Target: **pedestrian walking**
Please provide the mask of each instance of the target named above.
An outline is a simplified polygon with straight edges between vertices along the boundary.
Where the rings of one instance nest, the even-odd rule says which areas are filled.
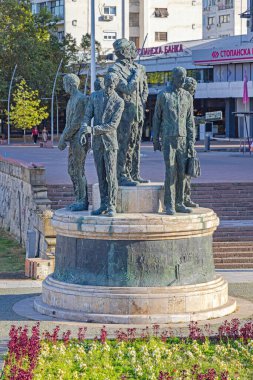
[[[45,126],[42,131],[42,140],[45,144],[47,142],[48,138],[48,132]]]
[[[39,133],[38,128],[35,126],[32,130],[32,139],[33,137],[34,144],[36,144],[38,139]]]

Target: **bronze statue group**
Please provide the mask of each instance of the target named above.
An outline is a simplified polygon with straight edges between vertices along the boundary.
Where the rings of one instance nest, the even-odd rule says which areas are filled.
[[[92,143],[93,155],[98,178],[101,202],[99,209],[93,211],[92,215],[105,215],[111,217],[115,216],[116,212],[118,186],[135,186],[139,184],[150,182],[140,177],[140,148],[144,121],[145,105],[148,95],[148,87],[145,67],[136,62],[137,52],[135,45],[132,41],[122,38],[115,41],[113,45],[115,54],[117,58],[104,77],[97,78],[94,84],[95,91],[88,98],[79,91],[79,78],[74,74],[66,74],[63,80],[65,91],[70,94],[66,112],[66,125],[59,142],[58,148],[63,151],[69,142],[68,171],[73,184],[76,201],[67,208],[72,211],[79,211],[88,210],[88,202],[87,181],[85,175],[85,160]],[[193,97],[197,83],[193,78],[186,77],[186,69],[177,66],[172,72],[172,79],[168,86],[158,94],[153,121],[153,138],[154,150],[159,150],[163,152],[166,169],[165,180],[165,195],[164,199],[165,211],[167,215],[172,215],[177,212],[190,213],[193,207],[199,207],[191,199],[191,175],[194,176],[194,168],[198,163],[194,146],[195,138],[195,127],[193,113]]]

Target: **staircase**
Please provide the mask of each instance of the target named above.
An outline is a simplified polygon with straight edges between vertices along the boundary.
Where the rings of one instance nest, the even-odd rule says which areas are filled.
[[[211,208],[216,212],[221,221],[220,225],[214,235],[214,241],[213,245],[215,266],[218,269],[228,269],[253,268],[253,183],[220,183],[210,184],[202,183],[202,184],[192,184],[192,199],[202,207]],[[64,207],[74,201],[73,189],[72,185],[48,185],[48,197],[52,202],[51,209],[56,209]],[[92,188],[90,184],[88,188],[89,203],[92,204]]]

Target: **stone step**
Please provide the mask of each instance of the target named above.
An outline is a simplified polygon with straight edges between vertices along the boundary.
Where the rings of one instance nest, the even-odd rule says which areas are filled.
[[[248,263],[252,263],[253,265],[253,258],[252,256],[250,257],[224,257],[214,258],[215,265],[217,263],[237,263],[241,264]]]
[[[215,259],[232,258],[247,258],[251,257],[253,260],[253,252],[247,252],[249,251],[243,252],[230,252],[232,251],[224,252],[213,251],[213,256]]]
[[[235,263],[216,263],[215,266],[216,269],[253,269],[253,263],[239,263],[241,264]]]
[[[222,237],[218,236],[217,238],[214,234],[214,242],[227,242],[228,240],[232,242],[237,242],[239,241],[246,242],[250,239],[249,238],[248,236],[239,236],[241,235],[237,236],[236,235],[232,236],[220,236]]]
[[[238,253],[253,254],[253,241],[252,243],[252,247],[249,246],[245,247],[239,247],[241,246],[235,247],[231,246],[225,247],[213,247],[213,252],[219,254],[217,253],[224,254],[229,253],[233,253],[237,254]]]
[[[251,248],[253,245],[253,241],[247,241],[241,242],[237,241],[239,242],[213,242],[213,246],[216,247],[223,247],[225,250],[228,246],[229,247],[233,248],[231,247],[237,248],[244,247],[246,249],[247,247]]]

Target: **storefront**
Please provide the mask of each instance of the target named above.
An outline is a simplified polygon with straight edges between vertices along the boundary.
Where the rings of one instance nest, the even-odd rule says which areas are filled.
[[[180,52],[175,53],[172,48],[170,53],[154,54],[150,56],[145,56],[140,62],[146,67],[149,89],[149,96],[146,108],[146,118],[143,136],[144,139],[151,135],[152,125],[152,120],[156,99],[158,92],[165,88],[171,77],[171,72],[174,67],[181,66],[187,70],[187,75],[193,77],[197,80],[198,84],[194,102],[194,113],[199,119],[204,118],[207,112],[222,111],[222,120],[215,122],[215,135],[218,137],[243,137],[244,132],[243,120],[235,118],[233,112],[253,109],[253,89],[252,85],[253,75],[253,43],[246,42],[242,42],[242,36],[235,36],[236,37],[223,38],[212,40],[191,41],[182,43]],[[248,91],[250,100],[245,106],[242,101],[244,80],[245,74],[248,79]],[[253,119],[249,120],[250,130],[250,135],[253,136]],[[162,51],[169,50],[168,45]],[[243,36],[245,40],[248,36]],[[151,52],[155,53],[151,50],[146,50]]]

